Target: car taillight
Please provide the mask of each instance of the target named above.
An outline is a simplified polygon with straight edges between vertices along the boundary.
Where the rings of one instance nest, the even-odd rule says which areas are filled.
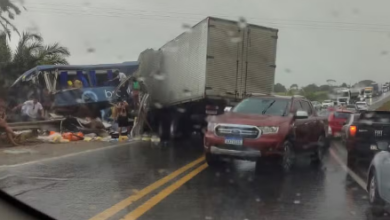
[[[356,135],[357,127],[355,126],[350,126],[349,131],[351,136],[355,136]]]

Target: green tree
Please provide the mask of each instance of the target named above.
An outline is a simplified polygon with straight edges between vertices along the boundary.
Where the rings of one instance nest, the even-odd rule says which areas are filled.
[[[319,87],[315,84],[310,84],[308,85],[304,87],[303,86],[303,90],[306,92],[314,93],[318,91],[319,91]]]
[[[342,87],[347,87],[349,86],[345,83],[343,83],[339,86]]]
[[[275,93],[279,93],[286,92],[286,87],[283,85],[279,83],[276,83],[274,86],[274,91]]]
[[[297,88],[298,90],[298,85],[296,84],[292,84],[290,87],[290,89],[296,90]]]
[[[24,32],[21,36],[15,51],[12,51],[8,44],[6,40],[6,33],[0,34],[0,79],[3,80],[2,84],[6,83],[7,84],[11,81],[15,80],[18,77],[24,72],[38,65],[47,65],[68,64],[66,59],[70,54],[69,50],[58,43],[47,45],[44,44],[43,39],[40,35],[26,32]]]
[[[3,30],[9,38],[11,34],[11,29],[19,34],[18,30],[17,29],[12,23],[10,20],[13,20],[15,17],[15,15],[19,15],[21,12],[21,10],[19,8],[13,1],[9,0],[0,0],[0,25],[3,29]],[[8,18],[3,15],[7,14]]]
[[[363,80],[357,83],[358,88],[359,87],[364,87],[371,86],[372,82],[373,83],[375,82],[371,80]]]
[[[330,86],[328,85],[322,85],[320,86],[319,87],[319,91],[329,91],[330,90]]]

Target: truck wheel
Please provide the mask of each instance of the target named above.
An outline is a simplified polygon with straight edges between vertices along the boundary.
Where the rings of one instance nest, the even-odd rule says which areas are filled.
[[[320,135],[320,137],[319,137],[316,145],[317,145],[316,149],[312,158],[312,164],[317,165],[321,164],[326,151],[326,139],[324,135]]]
[[[295,154],[292,143],[289,141],[285,141],[283,144],[283,152],[281,164],[282,168],[284,172],[290,172],[295,162]]]
[[[180,118],[178,117],[173,117],[170,123],[169,132],[170,138],[171,140],[175,140],[179,139],[181,135],[180,132]]]
[[[163,120],[160,120],[158,128],[158,134],[161,140],[168,140],[170,135],[169,134],[169,124],[166,119],[161,119]]]
[[[384,208],[385,204],[384,200],[381,198],[378,192],[378,185],[377,180],[374,169],[372,172],[371,178],[369,180],[369,185],[368,189],[369,195],[369,201],[371,205],[371,211],[374,216],[383,216],[384,212]]]
[[[216,167],[220,165],[221,163],[220,158],[219,160],[219,156],[211,154],[212,153],[206,153],[205,157],[207,164],[211,167]]]

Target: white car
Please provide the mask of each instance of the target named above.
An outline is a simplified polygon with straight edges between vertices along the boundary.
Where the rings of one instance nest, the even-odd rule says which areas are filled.
[[[328,108],[329,107],[334,106],[334,102],[331,100],[324,100],[322,103],[322,108]]]
[[[366,102],[364,101],[358,101],[360,102],[356,102],[355,104],[358,110],[368,110],[368,106]]]
[[[313,106],[316,110],[320,110],[322,107],[321,103],[320,103],[317,101],[313,101],[311,102]]]

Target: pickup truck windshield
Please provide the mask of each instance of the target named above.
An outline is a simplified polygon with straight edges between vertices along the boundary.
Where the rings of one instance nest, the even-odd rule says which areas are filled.
[[[290,102],[289,100],[277,99],[248,98],[239,103],[232,111],[232,112],[248,114],[257,114],[262,115],[260,114],[269,115],[276,115],[281,116],[285,115],[286,109]]]

